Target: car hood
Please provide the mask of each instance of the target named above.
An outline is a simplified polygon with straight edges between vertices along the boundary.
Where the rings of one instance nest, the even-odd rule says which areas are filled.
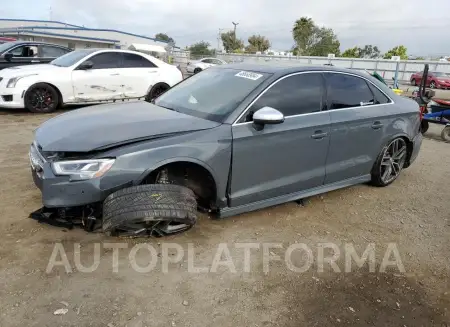
[[[122,104],[107,104],[83,108],[60,115],[45,122],[36,130],[35,140],[43,151],[58,152],[86,152],[108,148],[122,144],[135,142],[141,140],[167,136],[179,133],[213,128],[220,125],[220,123],[202,119],[180,113],[145,102],[136,101]]]
[[[26,75],[31,74],[37,74],[51,70],[60,70],[64,68],[62,67],[61,67],[49,64],[37,64],[33,65],[30,65],[18,66],[7,68],[0,70],[0,77],[13,77]]]

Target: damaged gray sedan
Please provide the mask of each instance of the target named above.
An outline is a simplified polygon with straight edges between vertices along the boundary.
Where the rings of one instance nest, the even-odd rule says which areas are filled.
[[[224,217],[296,200],[356,184],[369,182],[377,186],[389,185],[416,159],[422,142],[419,106],[414,102],[396,95],[387,87],[367,74],[330,67],[298,66],[266,63],[261,65],[235,64],[210,68],[180,83],[150,103],[142,102],[103,105],[69,112],[49,120],[38,128],[30,152],[33,181],[42,192],[43,208],[32,214],[33,218],[59,225],[80,223],[88,230],[98,227],[115,235],[143,235],[162,236],[184,231],[195,225],[198,209],[206,211],[217,217]]]

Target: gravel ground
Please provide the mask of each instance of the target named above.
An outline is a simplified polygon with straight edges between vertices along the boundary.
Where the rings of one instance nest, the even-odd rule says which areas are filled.
[[[341,190],[308,199],[303,207],[291,203],[222,220],[212,220],[206,215],[201,216],[197,225],[187,233],[164,239],[117,239],[100,234],[41,225],[26,216],[40,207],[40,193],[34,186],[30,177],[27,153],[33,129],[52,116],[0,111],[0,227],[2,231],[0,253],[0,326],[117,326],[321,326],[450,326],[450,211],[446,176],[450,176],[450,145],[438,140],[440,131],[437,126],[432,126],[429,135],[437,139],[426,139],[418,159],[395,183],[385,189],[362,185]],[[301,243],[311,250],[312,265],[303,272],[293,272],[283,260],[287,247]],[[366,263],[359,267],[353,262],[351,271],[345,272],[345,253],[350,242],[360,256],[370,243],[375,247],[374,267]],[[320,269],[320,243],[334,243],[341,252],[334,268],[327,263]],[[60,265],[45,272],[56,243],[67,255],[69,273]],[[249,267],[245,267],[244,250],[237,247],[236,243],[253,243],[260,248],[251,252]],[[152,257],[158,259],[155,268],[147,272],[137,272],[129,258],[130,252],[140,268],[147,265]],[[396,264],[383,270],[388,243],[393,243],[390,259],[405,266],[403,273]],[[292,252],[292,264],[300,268],[307,262],[305,252]],[[170,259],[175,262],[180,251],[173,243],[177,244],[185,254],[178,263],[169,263],[167,271],[162,263],[166,247]],[[129,248],[119,250],[117,265],[113,266],[114,252],[106,247],[113,242]],[[227,248],[230,254],[228,262],[223,251],[222,263],[229,263],[216,268],[214,257]],[[195,267],[207,268],[210,272],[193,272],[189,265],[188,252],[192,255]],[[135,253],[136,245],[153,247],[159,256],[153,257],[144,248]],[[86,267],[97,261],[98,267],[92,272],[84,272],[77,259]],[[263,251],[263,244],[280,243],[282,247]],[[94,248],[100,245],[100,259],[95,261]],[[265,254],[272,259],[266,267]],[[53,314],[60,308],[61,315]],[[330,255],[330,249],[326,249],[325,255]],[[278,255],[283,261],[275,260]]]

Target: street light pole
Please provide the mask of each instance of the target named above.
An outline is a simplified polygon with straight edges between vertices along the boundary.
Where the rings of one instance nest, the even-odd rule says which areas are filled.
[[[234,26],[234,36],[235,42],[237,38],[236,35],[236,28],[239,23],[232,22],[232,23]]]

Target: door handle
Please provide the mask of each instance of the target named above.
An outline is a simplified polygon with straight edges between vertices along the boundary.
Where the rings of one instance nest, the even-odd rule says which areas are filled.
[[[111,76],[117,76],[121,74],[118,73],[112,73]]]
[[[39,60],[31,60],[32,63],[38,63],[41,61]]]
[[[376,130],[380,129],[383,125],[380,121],[376,121],[372,124],[371,128]]]
[[[320,131],[316,131],[312,136],[311,134],[311,138],[316,139],[322,139],[328,135],[328,133]]]

